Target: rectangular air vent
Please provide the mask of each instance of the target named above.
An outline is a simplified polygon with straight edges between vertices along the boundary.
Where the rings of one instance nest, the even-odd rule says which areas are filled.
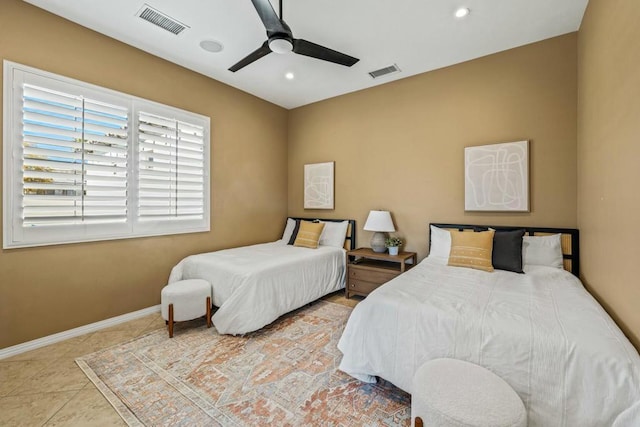
[[[137,14],[137,16],[159,27],[176,35],[180,34],[185,29],[189,27],[161,12],[153,8],[146,4],[145,3]]]
[[[394,64],[390,66],[389,66],[370,72],[369,73],[370,76],[375,79],[383,76],[388,74],[395,73],[401,71],[397,66],[398,65]]]

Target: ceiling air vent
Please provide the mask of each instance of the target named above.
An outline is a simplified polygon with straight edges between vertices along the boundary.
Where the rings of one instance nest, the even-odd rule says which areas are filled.
[[[383,76],[388,74],[395,73],[401,71],[397,66],[396,64],[392,64],[394,65],[389,66],[370,72],[369,73],[370,76],[375,79]]]
[[[145,3],[137,14],[137,16],[159,27],[176,35],[180,34],[185,29],[190,27],[183,24],[163,13],[153,8],[146,4]]]

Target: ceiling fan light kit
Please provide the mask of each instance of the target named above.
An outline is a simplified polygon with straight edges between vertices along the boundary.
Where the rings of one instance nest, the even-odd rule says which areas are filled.
[[[261,46],[228,69],[234,73],[239,70],[272,52],[279,53],[287,53],[293,51],[294,53],[318,59],[349,67],[357,63],[359,59],[311,42],[301,39],[295,39],[290,28],[283,19],[282,8],[282,0],[280,0],[280,16],[278,17],[269,0],[251,0],[267,32],[267,40]]]
[[[273,38],[269,40],[268,45],[272,52],[280,54],[290,53],[293,49],[293,44],[289,40],[282,38]]]

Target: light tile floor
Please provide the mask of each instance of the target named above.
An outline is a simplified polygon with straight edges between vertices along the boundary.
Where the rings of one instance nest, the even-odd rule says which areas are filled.
[[[10,427],[17,426],[127,426],[110,404],[88,379],[75,363],[77,357],[119,344],[161,328],[166,328],[164,320],[157,313],[92,333],[70,339],[9,358],[0,360],[0,426]],[[324,297],[325,300],[354,307],[362,298],[356,296],[348,300],[341,291]],[[175,333],[179,333],[181,325],[177,323]]]

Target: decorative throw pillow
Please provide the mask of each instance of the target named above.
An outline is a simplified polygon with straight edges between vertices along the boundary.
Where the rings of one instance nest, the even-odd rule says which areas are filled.
[[[449,256],[448,265],[453,266],[466,267],[491,272],[494,270],[492,263],[492,254],[494,230],[479,232],[467,232],[451,231],[451,250]]]
[[[295,224],[288,242],[288,245],[292,245],[294,244],[298,234],[300,226],[300,222],[302,222],[298,219],[296,219],[295,222]]]
[[[281,240],[282,241],[287,245],[291,237],[296,224],[295,220],[291,218],[287,218],[285,227]]]
[[[525,231],[523,228],[518,230],[508,231],[496,230],[494,236],[493,240],[492,263],[494,268],[519,273],[524,273],[522,268],[523,264],[522,250],[523,246],[523,238]]]
[[[325,224],[319,241],[319,245],[324,246],[331,246],[340,248],[344,247],[345,240],[348,227],[349,223],[348,221],[334,222],[328,221],[320,221]]]
[[[555,268],[563,268],[563,257],[561,245],[561,234],[556,234],[545,236],[523,236],[523,259],[524,265],[538,265],[547,266]]]
[[[428,258],[442,265],[447,265],[448,260],[451,248],[451,235],[449,231],[432,225],[430,225],[430,249]]]
[[[324,223],[316,223],[308,221],[301,221],[298,233],[294,243],[294,246],[311,248],[315,250],[318,246],[319,240],[325,225]]]

